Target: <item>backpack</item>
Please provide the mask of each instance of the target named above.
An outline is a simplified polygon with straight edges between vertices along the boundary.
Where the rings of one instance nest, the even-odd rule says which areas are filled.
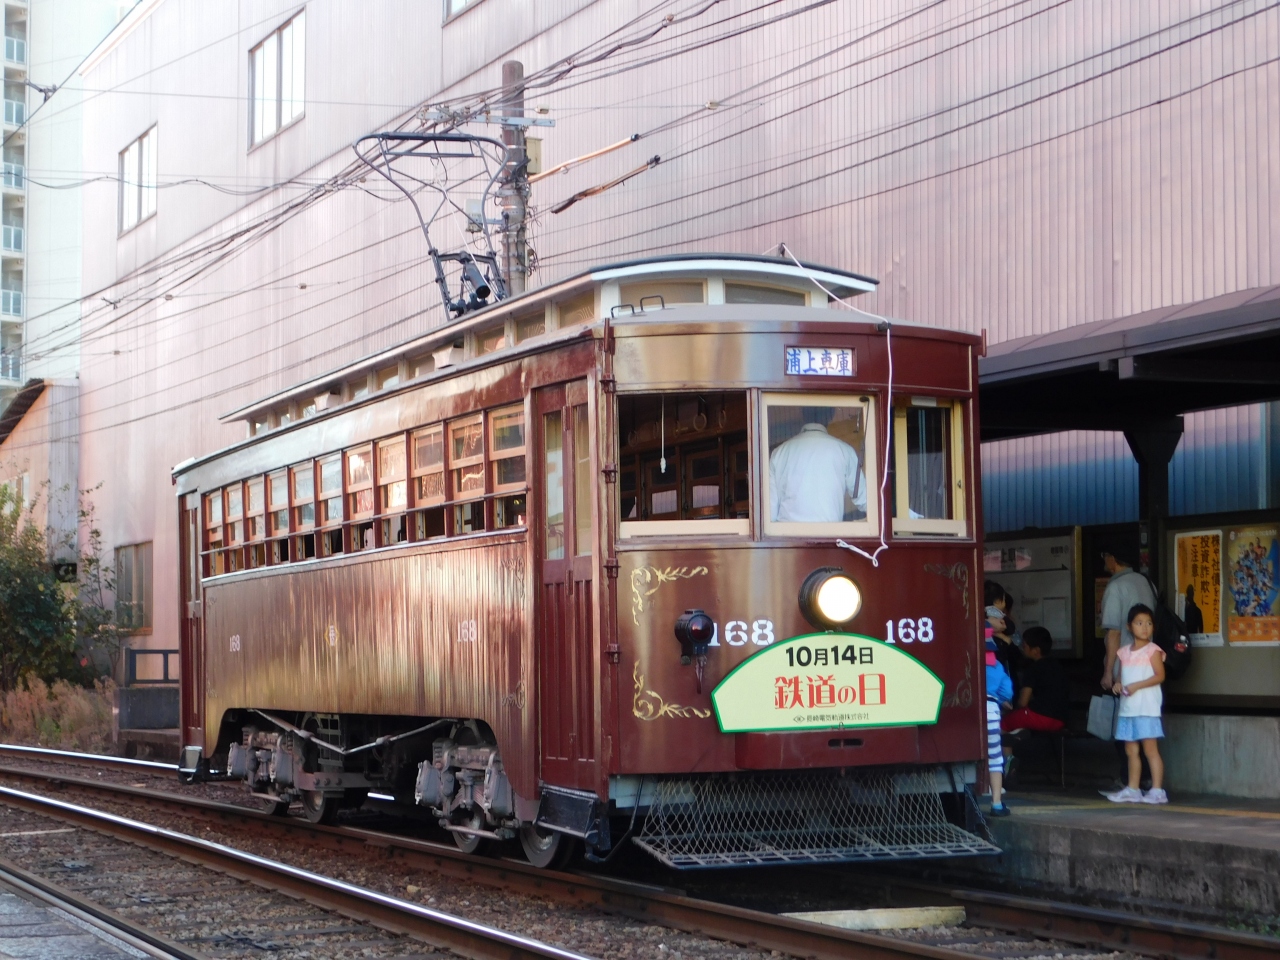
[[[1166,679],[1175,680],[1183,676],[1189,668],[1193,651],[1185,624],[1166,603],[1150,578],[1143,574],[1156,598],[1153,620],[1154,624],[1153,641],[1164,651]]]

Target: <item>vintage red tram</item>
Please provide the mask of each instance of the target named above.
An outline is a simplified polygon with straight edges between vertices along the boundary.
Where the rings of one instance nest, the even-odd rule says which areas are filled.
[[[670,256],[603,267],[472,313],[424,336],[229,415],[250,425],[246,441],[176,467],[183,551],[182,722],[184,777],[237,777],[284,809],[295,800],[316,821],[373,798],[429,808],[464,849],[517,834],[533,863],[554,864],[581,838],[595,857],[617,846],[620,830],[673,867],[979,853],[994,849],[963,827],[984,748],[975,337],[853,313],[834,301],[873,289],[874,280],[770,257]]]

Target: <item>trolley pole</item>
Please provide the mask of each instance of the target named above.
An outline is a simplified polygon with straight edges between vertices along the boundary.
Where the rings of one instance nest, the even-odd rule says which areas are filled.
[[[527,203],[530,191],[528,180],[525,127],[521,123],[504,124],[503,141],[509,149],[511,158],[500,193],[503,210],[503,270],[508,291],[512,297],[526,291],[528,269],[528,248],[526,223]],[[512,60],[503,63],[502,74],[503,91],[502,114],[504,118],[524,118],[524,68],[522,62]]]

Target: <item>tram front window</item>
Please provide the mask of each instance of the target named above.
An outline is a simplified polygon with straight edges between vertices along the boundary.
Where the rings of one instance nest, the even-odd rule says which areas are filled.
[[[746,393],[629,394],[619,397],[620,500],[621,536],[697,533],[746,533],[750,507]]]
[[[869,506],[874,510],[874,497],[869,498],[868,454],[875,455],[869,436],[871,430],[870,399],[834,397],[827,395],[772,395],[765,398],[767,475],[769,532],[809,536],[821,529],[835,533],[854,532],[869,521]]]

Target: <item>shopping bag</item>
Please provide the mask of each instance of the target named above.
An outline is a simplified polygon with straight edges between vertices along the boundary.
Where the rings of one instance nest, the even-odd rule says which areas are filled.
[[[1110,695],[1092,696],[1089,707],[1087,729],[1088,733],[1104,741],[1110,741],[1114,739],[1116,716],[1118,705],[1118,698]]]

